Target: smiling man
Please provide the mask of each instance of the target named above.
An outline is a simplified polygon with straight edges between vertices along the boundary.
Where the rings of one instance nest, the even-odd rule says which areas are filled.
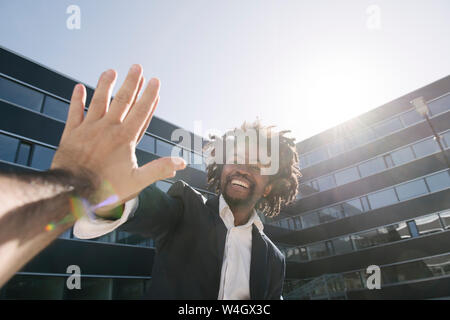
[[[300,174],[294,140],[283,136],[287,131],[273,133],[257,121],[251,125],[243,124],[240,129],[227,132],[221,137],[211,136],[212,140],[205,148],[211,156],[207,168],[208,186],[218,194],[208,200],[183,181],[176,181],[166,194],[157,188],[154,184],[145,189],[135,198],[126,202],[122,216],[116,220],[107,212],[99,213],[96,219],[82,218],[75,224],[74,235],[84,239],[98,237],[116,229],[138,234],[155,239],[156,252],[152,275],[152,281],[148,298],[159,299],[281,299],[285,270],[285,258],[263,231],[263,225],[256,211],[271,217],[278,214],[281,208],[295,199]],[[263,132],[269,142],[276,138],[276,153],[270,154],[271,166],[276,162],[276,173],[266,174],[268,163],[260,161],[261,157],[252,155],[249,151],[255,142],[250,139],[240,149],[238,138],[235,143],[237,147],[230,150],[225,147],[218,158],[217,146],[222,146],[227,138],[238,132],[252,131],[259,136]],[[263,146],[259,139],[256,143],[260,150]]]

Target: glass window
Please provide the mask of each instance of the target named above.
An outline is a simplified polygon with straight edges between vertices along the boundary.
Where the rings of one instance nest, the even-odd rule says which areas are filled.
[[[381,271],[384,283],[393,283],[432,277],[433,275],[425,263],[426,262],[419,260],[421,261],[417,261],[406,263],[389,266],[382,268]]]
[[[395,188],[397,191],[398,196],[400,200],[400,201],[412,198],[416,196],[417,196],[428,193],[428,191],[424,180],[420,179],[403,184],[396,187]]]
[[[363,196],[360,198],[363,208],[364,211],[368,211],[371,210],[367,196]]]
[[[436,214],[433,214],[423,217],[415,219],[415,223],[417,227],[417,229],[420,235],[422,235],[440,231],[444,230],[443,229],[439,219],[439,216]]]
[[[16,161],[15,162],[22,165],[27,166],[28,164],[29,159],[31,150],[31,145],[27,143],[21,142],[19,146],[19,148]]]
[[[394,167],[395,165],[393,161],[392,156],[389,154],[385,155],[384,154],[383,158],[388,168]]]
[[[378,232],[376,229],[356,234],[351,236],[356,248],[358,250],[378,245],[379,244],[384,243],[380,237],[379,238]]]
[[[148,152],[155,153],[155,138],[152,137],[146,134],[144,134],[141,140],[137,146],[137,148]]]
[[[44,103],[43,112],[43,113],[53,117],[62,121],[66,121],[68,113],[69,108],[69,104],[60,100],[54,98],[46,95]]]
[[[336,185],[334,179],[332,175],[330,175],[328,176],[322,177],[317,179],[320,191],[324,191],[335,187]]]
[[[361,145],[363,145],[377,138],[376,134],[372,128],[368,128],[370,129],[364,130],[354,136],[353,137],[353,142],[355,143],[354,147]]]
[[[413,145],[413,148],[417,158],[423,157],[439,151],[439,146],[433,138],[429,138],[431,139],[428,139]]]
[[[293,248],[291,259],[293,261],[301,262],[309,260],[307,251],[306,247],[295,247],[297,248]]]
[[[421,121],[424,120],[422,116],[414,109],[410,111],[409,111],[402,115],[401,116],[402,119],[405,125],[408,126]]]
[[[359,169],[362,177],[365,177],[374,174],[383,170],[386,168],[385,164],[382,158],[378,157],[377,158],[367,161],[359,165]]]
[[[337,141],[333,142],[333,143],[328,145],[328,152],[329,150],[331,156],[334,156],[344,152],[351,149],[355,147],[354,143],[348,138],[342,138]]]
[[[299,217],[294,217],[292,218],[291,219],[291,225],[293,226],[294,230],[298,230],[301,229],[301,222]]]
[[[371,194],[368,195],[368,197],[372,210],[382,207],[390,205],[395,203],[398,202],[397,197],[393,189],[388,189],[382,191]]]
[[[347,217],[359,214],[363,212],[363,209],[361,204],[360,199],[353,199],[355,200],[350,200],[345,202],[342,204],[345,217],[346,216]]]
[[[320,224],[319,219],[318,213],[317,212],[314,212],[301,216],[302,224],[304,227],[305,228],[312,227]]]
[[[443,139],[444,137],[445,144],[447,148],[450,148],[450,131],[445,132],[447,133],[442,134]]]
[[[143,237],[137,234],[134,234],[123,231],[117,231],[116,238],[116,243],[128,244],[129,245],[144,246],[148,247],[152,246],[150,241],[151,239]]]
[[[347,290],[351,290],[362,289],[363,287],[363,285],[361,279],[360,272],[358,271],[356,272],[352,272],[343,274],[344,281],[346,286]]]
[[[408,224],[410,233],[412,237],[418,237],[419,235],[419,231],[418,233],[417,227],[413,219],[412,221],[408,221],[407,224]]]
[[[334,174],[335,176],[337,185],[342,185],[359,179],[360,177],[356,167],[352,167],[338,172]]]
[[[308,166],[307,157],[303,155],[299,157],[299,164],[300,168],[304,168]]]
[[[433,116],[446,111],[450,110],[450,94],[447,95],[436,100],[428,103],[428,104],[430,111]]]
[[[5,161],[14,162],[16,157],[16,153],[19,145],[19,140],[15,138],[0,134],[0,159]]]
[[[64,299],[71,300],[110,300],[113,287],[112,279],[98,278],[82,277],[81,281],[82,283],[80,290],[70,290],[67,288],[65,288],[64,295]]]
[[[36,91],[14,82],[1,77],[0,78],[0,99],[8,101],[29,109],[40,112],[42,103],[43,101],[44,95]]]
[[[156,140],[156,154],[162,157],[170,157],[172,152],[172,148],[175,146],[164,141],[158,139],[159,140]]]
[[[342,217],[342,209],[340,205],[336,205],[331,207],[325,208],[318,211],[319,215],[319,219],[320,223],[323,223],[339,219]]]
[[[141,279],[113,279],[113,299],[120,300],[137,300],[142,298],[144,294],[144,281]]]
[[[409,232],[409,230],[406,223],[405,224],[404,222],[396,224],[378,228],[378,239],[379,243],[384,243],[393,242],[405,239],[411,238],[411,236]]]
[[[450,273],[450,255],[446,255],[429,258],[423,260],[432,274],[434,275],[432,276],[438,276],[449,275]]]
[[[405,147],[407,148],[400,149],[392,152],[391,155],[392,158],[395,165],[400,165],[407,162],[411,161],[414,159],[414,155],[411,148],[409,147]]]
[[[17,300],[27,299],[52,300],[59,300],[63,298],[63,294],[66,278],[64,277],[41,276],[19,275],[15,275],[4,287],[6,299]]]
[[[307,154],[308,162],[311,165],[325,160],[328,159],[328,156],[326,147],[321,147]]]
[[[315,193],[319,192],[319,188],[318,184],[316,180],[315,180],[308,182],[304,184],[304,188],[302,188],[303,195],[306,196]]]
[[[347,253],[353,251],[351,240],[349,236],[345,236],[332,240],[332,241],[334,249],[336,255],[341,254]]]
[[[385,136],[389,134],[402,128],[403,128],[403,126],[399,118],[397,117],[383,122],[374,126],[374,129],[380,137]]]
[[[445,229],[449,229],[450,227],[450,210],[446,210],[446,211],[440,213],[441,220],[444,225]]]
[[[445,189],[450,187],[450,176],[448,171],[444,171],[446,172],[441,172],[437,174],[435,174],[426,178],[425,179],[430,189],[430,192],[433,192]]]
[[[344,291],[345,289],[344,279],[339,275],[334,275],[327,279],[328,292],[333,293],[339,293]]]
[[[311,260],[317,259],[323,257],[325,257],[329,255],[328,250],[324,242],[318,242],[320,243],[313,244],[308,246],[309,255],[311,258]]]
[[[50,168],[51,164],[55,151],[56,150],[52,149],[38,145],[34,145],[32,159],[31,163],[31,167],[36,168],[42,170],[46,170]]]

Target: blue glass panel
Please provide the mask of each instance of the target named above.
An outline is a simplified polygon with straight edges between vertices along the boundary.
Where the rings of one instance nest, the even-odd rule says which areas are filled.
[[[409,111],[402,115],[401,116],[402,119],[406,126],[408,126],[421,121],[425,119],[414,109],[410,111]]]
[[[414,159],[414,155],[411,148],[409,147],[407,147],[396,151],[391,152],[391,156],[395,165],[400,165],[407,162],[411,161]]]
[[[421,180],[418,180],[403,184],[399,186],[395,187],[397,191],[398,196],[400,200],[404,200],[417,196],[428,193],[424,180],[420,179]]]
[[[324,191],[336,187],[335,180],[334,182],[334,178],[332,175],[328,175],[330,176],[321,177],[317,179],[320,191]]]
[[[375,209],[393,204],[394,203],[398,202],[397,198],[393,189],[389,189],[382,191],[378,192],[368,195],[368,198],[372,209]]]
[[[352,167],[338,172],[334,174],[338,185],[342,185],[359,179],[360,177],[356,167]]]
[[[432,117],[433,116],[446,111],[450,110],[450,94],[449,94],[445,96],[429,103],[428,104]]]
[[[169,157],[171,156],[172,148],[175,146],[161,140],[156,140],[156,154],[162,157]]]
[[[319,219],[317,212],[312,212],[314,213],[311,213],[301,216],[301,219],[303,227],[306,228],[314,226],[320,224]]]
[[[432,138],[425,140],[413,145],[413,148],[417,158],[423,157],[439,151],[440,150],[438,145],[436,141]]]
[[[361,199],[356,199],[348,201],[347,201],[342,204],[344,211],[345,216],[351,216],[355,215],[360,214],[364,211],[363,210],[360,200]]]
[[[362,176],[363,177],[365,177],[379,172],[387,168],[382,158],[378,157],[377,158],[367,161],[359,165],[359,169]]]
[[[19,145],[19,140],[15,138],[0,134],[0,159],[5,161],[14,162],[15,160],[17,149]]]
[[[16,163],[26,166],[28,165],[31,149],[31,145],[22,142],[19,147],[19,150],[17,156]]]
[[[394,118],[383,122],[375,126],[374,125],[374,129],[380,137],[385,136],[389,134],[402,128],[403,128],[403,126],[399,118]]]
[[[426,181],[430,189],[430,192],[433,192],[441,190],[448,188],[450,188],[450,177],[448,171],[444,172],[442,172],[428,177],[427,176]]]
[[[60,100],[54,98],[49,96],[46,96],[43,109],[43,113],[48,115],[65,122],[67,118],[69,108],[69,104]]]
[[[2,99],[16,104],[29,109],[34,110],[40,112],[44,96],[43,94],[19,84],[4,78],[0,77],[0,99]]]
[[[155,153],[155,139],[152,137],[148,135],[144,134],[141,140],[137,146],[137,148],[148,152]]]
[[[34,148],[32,158],[31,166],[38,169],[42,170],[46,170],[50,168],[51,164],[55,151],[56,150],[45,147],[37,145],[35,145]]]

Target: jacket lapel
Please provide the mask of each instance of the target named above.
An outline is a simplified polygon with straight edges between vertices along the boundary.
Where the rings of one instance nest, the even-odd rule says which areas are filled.
[[[254,223],[252,226],[252,245],[251,254],[250,277],[250,298],[253,300],[260,300],[265,299],[265,293],[267,289],[269,276],[267,269],[268,265],[267,261],[268,257],[268,247],[267,243],[257,228]]]
[[[210,198],[206,203],[212,215],[214,220],[216,239],[216,250],[213,251],[216,255],[216,259],[218,263],[218,267],[219,273],[221,272],[224,252],[227,229],[219,214],[219,196],[215,196]]]

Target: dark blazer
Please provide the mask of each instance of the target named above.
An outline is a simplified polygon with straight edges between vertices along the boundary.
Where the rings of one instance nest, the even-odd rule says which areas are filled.
[[[166,194],[154,185],[149,186],[140,193],[138,208],[125,224],[118,229],[155,239],[156,253],[152,273],[152,278],[148,298],[153,299],[203,299],[214,300],[218,298],[223,257],[227,231],[226,227],[219,215],[219,197],[215,196],[206,201],[204,197],[183,181],[178,181],[171,186]],[[250,275],[250,298],[259,300],[264,299],[280,299],[285,273],[285,261],[284,257],[275,245],[253,224]]]

